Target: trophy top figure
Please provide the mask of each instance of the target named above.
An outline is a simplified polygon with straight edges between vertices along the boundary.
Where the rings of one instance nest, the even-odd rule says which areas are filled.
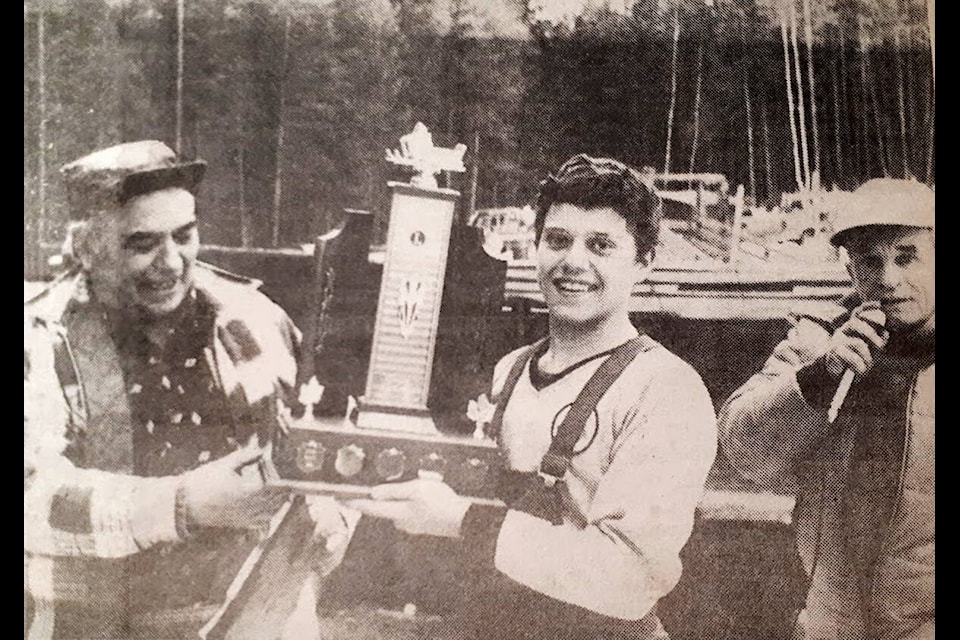
[[[418,122],[414,127],[412,132],[400,137],[400,150],[386,149],[386,160],[397,165],[411,167],[414,172],[409,184],[422,188],[431,189],[438,189],[436,176],[440,171],[464,172],[463,157],[467,149],[465,145],[461,143],[451,148],[434,147],[431,133],[423,123]]]

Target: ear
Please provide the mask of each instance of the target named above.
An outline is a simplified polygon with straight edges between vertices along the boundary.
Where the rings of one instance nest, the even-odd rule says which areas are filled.
[[[637,283],[645,281],[650,275],[653,269],[653,265],[655,256],[655,250],[651,248],[647,253],[637,259],[634,266],[636,276],[635,280]]]
[[[85,270],[92,270],[104,253],[109,251],[109,239],[114,231],[109,223],[102,220],[90,219],[71,227],[71,247],[73,255],[80,263]]]
[[[91,269],[93,252],[90,243],[91,232],[89,220],[78,223],[73,223],[68,230],[68,236],[65,246],[71,254],[82,266],[86,270]]]

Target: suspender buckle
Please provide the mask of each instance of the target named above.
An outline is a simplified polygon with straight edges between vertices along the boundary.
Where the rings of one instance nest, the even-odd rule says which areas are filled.
[[[538,471],[537,474],[543,481],[544,486],[548,488],[554,487],[558,480],[556,477],[542,471]]]
[[[549,482],[548,486],[552,486],[557,480],[561,480],[565,475],[569,464],[569,458],[558,454],[552,451],[548,451],[542,459],[539,471],[539,475]]]

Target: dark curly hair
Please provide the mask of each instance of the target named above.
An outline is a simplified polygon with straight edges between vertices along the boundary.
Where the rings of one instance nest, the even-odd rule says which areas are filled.
[[[611,207],[623,217],[635,241],[637,260],[653,252],[658,239],[662,208],[660,198],[641,178],[639,173],[621,162],[607,158],[596,158],[583,154],[579,154],[564,162],[555,174],[551,174],[541,182],[535,205],[535,239],[539,243],[547,212],[554,203],[566,203],[586,209],[605,207]]]

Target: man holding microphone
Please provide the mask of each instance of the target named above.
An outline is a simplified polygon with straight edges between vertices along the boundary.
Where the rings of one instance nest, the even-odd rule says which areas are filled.
[[[935,435],[934,380],[935,373],[934,192],[923,184],[908,180],[874,179],[856,190],[838,212],[831,243],[846,250],[854,290],[831,314],[796,314],[787,338],[777,346],[763,368],[729,398],[720,413],[721,444],[726,455],[744,477],[763,483],[794,476],[799,484],[794,516],[800,554],[811,581],[805,606],[797,625],[797,637],[820,640],[915,640],[935,637]]]

